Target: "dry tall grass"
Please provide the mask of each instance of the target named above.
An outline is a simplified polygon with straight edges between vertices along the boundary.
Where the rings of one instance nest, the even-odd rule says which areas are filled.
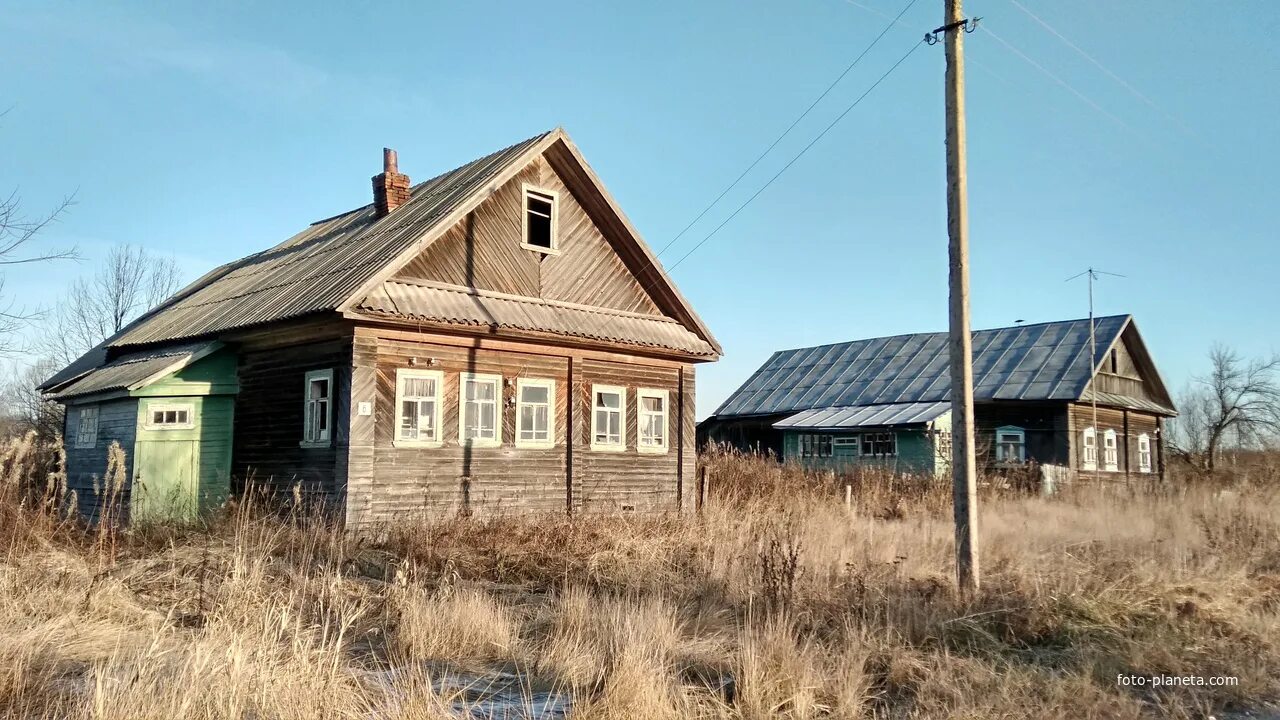
[[[379,543],[352,537],[314,519],[279,519],[241,504],[201,527],[136,527],[104,537],[60,517],[44,476],[22,462],[28,437],[0,454],[0,716],[45,718],[442,718],[485,703],[496,693],[465,678],[500,678],[531,714],[556,706],[546,698],[572,696],[574,718],[1200,717],[1229,708],[1252,707],[1280,696],[1280,497],[1275,487],[1078,489],[1059,499],[987,492],[982,511],[983,592],[969,601],[952,593],[952,537],[946,492],[921,478],[857,477],[852,511],[829,479],[726,453],[706,458],[716,486],[712,504],[698,518],[636,516],[439,518],[396,527]],[[1151,689],[1116,684],[1116,676],[1129,673],[1239,677],[1236,685]]]

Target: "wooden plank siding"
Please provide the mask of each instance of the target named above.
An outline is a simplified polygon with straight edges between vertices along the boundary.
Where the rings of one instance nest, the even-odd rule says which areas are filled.
[[[352,356],[354,387],[350,406],[372,402],[373,415],[350,414],[350,444],[347,470],[348,524],[384,523],[418,513],[560,511],[607,509],[679,509],[681,477],[693,474],[693,370],[673,363],[647,363],[642,359],[608,360],[563,348],[503,343],[501,347],[461,343],[456,338],[362,326],[356,331]],[[406,368],[438,370],[443,373],[441,447],[397,447],[395,440],[396,370]],[[459,442],[459,375],[468,372],[502,376],[501,441],[500,447],[467,447]],[[554,445],[549,448],[515,447],[517,380],[522,377],[554,380]],[[590,450],[591,387],[594,383],[626,386],[626,452],[602,452]],[[637,452],[636,389],[650,388],[668,391],[668,451],[662,455]]]
[[[296,484],[308,498],[330,502],[340,499],[339,457],[346,455],[348,404],[351,370],[351,341],[348,335],[304,343],[278,346],[267,337],[257,338],[241,347],[238,370],[240,391],[236,401],[232,467],[234,492],[241,493],[250,485],[275,493],[290,494]],[[304,381],[309,370],[333,369],[333,421],[329,447],[301,447],[304,421]]]
[[[540,156],[498,189],[474,211],[396,273],[398,278],[425,279],[511,294],[656,315],[663,314],[547,161]],[[555,192],[558,197],[557,254],[548,255],[522,248],[523,188],[524,183]]]
[[[97,522],[106,495],[102,493],[108,461],[108,448],[113,440],[118,442],[125,454],[125,481],[122,493],[118,497],[122,508],[127,508],[132,479],[133,456],[136,436],[138,400],[133,397],[69,405],[64,420],[64,431],[68,493],[75,492],[76,508],[82,516],[92,522]],[[95,445],[88,448],[76,448],[80,409],[92,406],[98,407],[98,425]]]
[[[1150,437],[1152,459],[1152,474],[1162,474],[1164,469],[1162,460],[1163,430],[1162,418],[1156,415],[1139,411],[1098,406],[1097,411],[1097,473],[1106,476],[1120,475],[1140,476],[1138,457],[1138,435],[1145,433]],[[1073,403],[1068,408],[1071,430],[1071,467],[1086,477],[1094,473],[1083,469],[1083,431],[1093,425],[1093,407],[1086,403]],[[1105,471],[1103,435],[1109,428],[1117,433],[1117,471]]]

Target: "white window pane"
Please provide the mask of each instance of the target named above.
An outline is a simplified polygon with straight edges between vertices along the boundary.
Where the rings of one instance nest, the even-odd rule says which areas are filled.
[[[526,403],[549,403],[549,388],[545,386],[523,386],[521,393],[521,402]]]
[[[663,399],[659,397],[646,396],[641,398],[642,408],[643,410],[653,412],[661,412],[663,409]]]

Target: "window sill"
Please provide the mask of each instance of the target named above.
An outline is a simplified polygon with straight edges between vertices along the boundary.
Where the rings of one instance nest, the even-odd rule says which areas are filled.
[[[626,445],[601,445],[592,443],[589,448],[593,452],[604,452],[621,453],[626,452]]]
[[[438,448],[443,447],[443,443],[439,441],[397,440],[393,440],[393,447],[400,448]]]
[[[168,425],[160,426],[144,425],[143,429],[146,431],[157,432],[183,430],[192,430],[196,427],[192,424],[190,425]]]
[[[540,449],[544,450],[549,449],[553,449],[555,445],[554,441],[515,441],[514,446],[518,449]]]
[[[324,440],[326,441],[302,441],[298,444],[300,448],[309,449],[314,449],[331,448],[332,446],[330,441]]]
[[[666,446],[639,446],[636,452],[643,454],[663,455],[668,453],[669,448]]]
[[[522,242],[520,245],[521,248],[546,255],[555,256],[561,255],[561,251],[557,248],[549,248]]]
[[[499,448],[502,444],[500,440],[492,439],[486,439],[480,440],[475,439],[463,442],[459,445],[464,448],[481,449],[486,449]]]

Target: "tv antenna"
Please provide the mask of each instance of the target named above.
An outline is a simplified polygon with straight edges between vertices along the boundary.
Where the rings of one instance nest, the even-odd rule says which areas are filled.
[[[1094,313],[1094,283],[1102,276],[1126,278],[1121,274],[1090,268],[1069,278],[1064,282],[1069,282],[1088,275],[1089,325],[1090,369],[1090,379],[1089,383],[1092,415],[1093,447],[1094,451],[1093,466],[1093,476],[1095,481],[1099,480],[1098,468],[1101,459],[1099,455],[1099,441],[1097,409],[1097,390],[1092,383],[1097,368],[1095,318]]]

